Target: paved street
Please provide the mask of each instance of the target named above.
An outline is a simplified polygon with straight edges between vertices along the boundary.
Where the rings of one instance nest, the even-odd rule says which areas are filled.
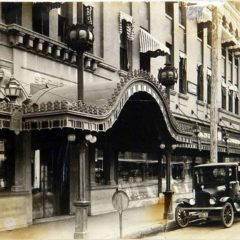
[[[193,240],[191,239],[198,240],[217,240],[215,239],[222,240],[230,239],[233,240],[239,240],[240,238],[240,218],[238,218],[234,223],[232,227],[230,228],[225,228],[222,226],[220,221],[208,222],[207,223],[195,224],[183,229],[179,229],[170,231],[169,232],[161,233],[147,237],[143,239],[150,240]]]

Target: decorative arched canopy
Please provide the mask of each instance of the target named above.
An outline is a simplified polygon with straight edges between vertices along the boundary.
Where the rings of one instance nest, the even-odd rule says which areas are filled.
[[[135,71],[130,73],[125,77],[120,79],[120,83],[117,83],[117,87],[113,91],[112,97],[107,100],[108,104],[101,106],[88,105],[81,101],[71,102],[65,100],[36,104],[28,105],[24,107],[24,122],[23,129],[26,130],[43,129],[62,128],[66,127],[67,128],[79,129],[97,132],[104,132],[111,128],[116,121],[130,98],[137,93],[143,92],[151,96],[151,97],[157,104],[158,108],[162,115],[168,132],[172,139],[173,139],[177,142],[181,142],[190,143],[192,140],[192,135],[190,132],[182,131],[169,109],[167,102],[165,91],[160,83],[151,75],[143,71]]]

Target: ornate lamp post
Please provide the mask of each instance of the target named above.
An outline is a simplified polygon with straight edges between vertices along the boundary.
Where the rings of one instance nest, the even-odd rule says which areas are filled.
[[[86,51],[91,49],[93,45],[94,40],[94,36],[92,30],[92,25],[86,24],[75,24],[77,25],[72,25],[67,31],[66,39],[67,43],[71,48],[77,52],[78,60],[77,59],[78,71],[78,100],[83,100],[83,72],[84,64],[83,53]]]
[[[96,137],[94,136],[87,135],[86,139],[80,144],[79,163],[78,169],[79,175],[79,179],[78,200],[73,203],[76,208],[75,221],[75,226],[74,239],[84,239],[87,231],[87,226],[88,208],[90,203],[86,198],[86,172],[85,165],[87,150],[88,140],[92,143],[96,142]],[[77,52],[77,56],[78,58],[77,62],[78,70],[78,100],[83,100],[84,96],[83,94],[84,62],[83,53],[88,50],[92,48],[94,40],[93,29],[90,19],[86,19],[89,21],[85,24],[80,24],[72,25],[67,31],[66,39],[68,44],[71,48]]]
[[[20,96],[21,90],[20,85],[15,78],[11,78],[8,84],[5,88],[5,96],[10,99],[11,102],[14,103],[15,103],[16,99]]]
[[[158,77],[160,83],[166,87],[166,91],[168,100],[168,104],[170,105],[170,90],[171,86],[172,86],[177,82],[178,76],[177,69],[170,64],[171,63],[166,63],[164,68],[160,68],[159,70]]]
[[[199,137],[200,131],[201,133],[201,128],[198,124],[197,122],[196,124],[193,128],[193,134],[196,136],[197,140],[198,147],[199,151],[203,150],[201,148],[201,142]]]
[[[171,165],[172,153],[173,149],[171,145],[166,147],[166,190],[164,193],[165,197],[164,206],[164,218],[167,219],[171,219],[173,218],[172,207],[172,198],[173,192],[171,189]],[[164,68],[160,68],[159,70],[158,77],[160,83],[166,87],[167,99],[168,105],[170,110],[170,88],[177,82],[178,76],[177,69],[173,67],[170,63],[166,63]],[[160,147],[161,149],[161,144]]]

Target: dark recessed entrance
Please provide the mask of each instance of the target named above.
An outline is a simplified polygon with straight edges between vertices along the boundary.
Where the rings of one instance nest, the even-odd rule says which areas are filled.
[[[113,144],[113,147],[117,150],[122,151],[129,150],[127,151],[144,152],[151,152],[156,151],[159,147],[159,143],[163,142],[166,143],[171,141],[171,137],[167,129],[166,124],[161,111],[155,99],[150,95],[144,92],[140,92],[135,94],[129,99],[121,113],[118,119],[111,129],[107,133],[109,138]]]
[[[33,219],[49,217],[60,215],[69,214],[69,156],[68,158],[69,150],[69,145],[64,136],[60,130],[52,130],[50,131],[44,131],[33,134],[34,144],[33,148],[32,171],[33,202]]]

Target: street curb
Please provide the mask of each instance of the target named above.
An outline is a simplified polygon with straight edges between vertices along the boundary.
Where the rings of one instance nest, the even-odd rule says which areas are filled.
[[[156,226],[151,226],[144,229],[138,230],[129,234],[124,235],[124,239],[131,239],[142,238],[149,235],[154,234],[161,232],[164,232],[178,228],[177,227],[177,225],[175,221],[171,221],[164,225],[156,224],[154,225]]]

